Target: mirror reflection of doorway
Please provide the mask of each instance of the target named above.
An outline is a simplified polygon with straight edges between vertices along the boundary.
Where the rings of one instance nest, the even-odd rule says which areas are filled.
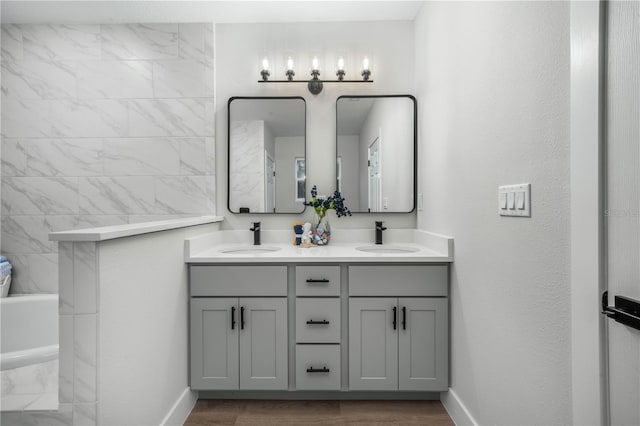
[[[381,182],[380,145],[380,138],[379,136],[368,146],[368,158],[369,192],[369,197],[368,208],[369,212],[378,212],[382,211]]]
[[[276,194],[275,185],[275,162],[273,158],[268,151],[265,150],[265,212],[275,212],[275,192]]]

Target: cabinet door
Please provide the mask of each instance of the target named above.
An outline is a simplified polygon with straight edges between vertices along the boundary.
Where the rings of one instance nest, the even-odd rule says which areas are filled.
[[[398,386],[398,368],[397,349],[398,339],[397,328],[399,324],[395,318],[396,325],[394,330],[394,308],[397,308],[397,298],[349,298],[349,390],[396,390]]]
[[[240,298],[239,303],[244,322],[240,331],[240,388],[255,390],[277,389],[281,390],[288,389],[288,351],[287,328],[287,298]]]
[[[239,384],[238,353],[238,333],[239,329],[237,304],[238,298],[200,298],[191,300],[191,372],[191,389],[238,389]]]
[[[438,391],[448,390],[448,302],[446,298],[399,298],[399,390]]]

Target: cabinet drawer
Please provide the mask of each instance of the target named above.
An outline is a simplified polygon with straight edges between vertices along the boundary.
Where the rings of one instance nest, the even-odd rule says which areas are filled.
[[[339,390],[341,386],[340,359],[340,345],[310,345],[298,344],[296,347],[296,390]]]
[[[287,267],[283,265],[277,266],[190,266],[190,283],[192,296],[287,296]]]
[[[367,266],[349,266],[349,296],[447,296],[448,271],[446,265],[371,265]]]
[[[296,268],[296,294],[299,296],[340,296],[340,266],[300,266]]]
[[[340,343],[340,299],[336,298],[298,298],[296,301],[296,341],[299,343]]]

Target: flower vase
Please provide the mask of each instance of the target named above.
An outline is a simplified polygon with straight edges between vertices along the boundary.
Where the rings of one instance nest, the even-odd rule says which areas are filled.
[[[331,228],[327,217],[326,216],[317,220],[312,230],[312,242],[317,245],[321,246],[329,243],[331,235]]]

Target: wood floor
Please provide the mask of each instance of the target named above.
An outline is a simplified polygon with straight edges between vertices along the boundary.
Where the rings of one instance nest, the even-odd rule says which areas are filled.
[[[293,425],[360,425],[364,426],[385,425],[398,426],[402,425],[441,426],[454,424],[439,401],[310,401],[246,400],[199,400],[187,420],[184,426],[223,425],[249,425],[270,426]]]

